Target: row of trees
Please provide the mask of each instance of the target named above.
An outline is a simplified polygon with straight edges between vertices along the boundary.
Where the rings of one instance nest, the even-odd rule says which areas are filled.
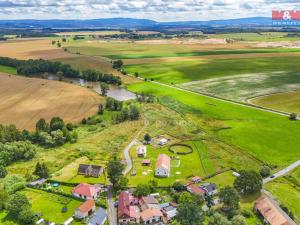
[[[41,59],[37,60],[21,60],[5,57],[0,57],[0,65],[8,66],[16,68],[17,68],[18,75],[19,74],[28,76],[35,75],[43,73],[48,73],[57,74],[58,72],[62,72],[65,77],[76,77],[74,78],[80,77],[80,71],[75,69],[72,69],[70,65],[66,64],[63,64],[59,62],[55,62]]]
[[[84,70],[82,74],[82,78],[86,79],[88,81],[98,81],[110,84],[121,85],[122,83],[121,78],[119,76],[115,76],[111,74],[104,74],[99,72],[95,70]]]
[[[111,74],[103,74],[95,70],[86,70],[81,73],[78,69],[74,69],[68,64],[64,64],[60,62],[55,62],[41,59],[37,60],[21,60],[5,57],[0,57],[0,65],[8,66],[12,67],[17,68],[17,74],[28,76],[37,75],[44,73],[57,74],[61,77],[78,78],[83,78],[89,81],[99,81],[110,84],[121,85],[122,83],[120,76],[115,76]]]

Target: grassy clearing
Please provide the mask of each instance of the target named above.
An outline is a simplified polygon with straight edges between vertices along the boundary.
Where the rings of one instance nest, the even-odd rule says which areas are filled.
[[[142,77],[151,78],[164,83],[173,83],[175,84],[207,79],[214,78],[220,78],[226,76],[234,76],[244,74],[253,74],[267,72],[290,71],[299,71],[300,69],[297,65],[300,58],[299,56],[289,56],[291,57],[269,58],[264,58],[222,59],[209,60],[205,59],[192,61],[188,61],[184,63],[179,62],[152,64],[128,65],[124,68],[130,73],[138,72]],[[282,82],[292,82],[291,77],[286,78],[282,78]],[[272,80],[265,84],[272,86]],[[297,79],[296,75],[293,79]]]
[[[93,162],[86,157],[82,157],[77,159],[73,162],[64,167],[62,170],[55,172],[52,179],[56,180],[57,181],[73,183],[92,183],[90,184],[96,183],[100,183],[105,184],[106,180],[105,175],[102,175],[98,178],[90,177],[86,177],[82,175],[77,175],[79,164],[90,164]],[[104,162],[99,162],[100,166]],[[97,161],[93,161],[94,164]],[[103,167],[106,165],[102,165]]]
[[[234,39],[242,41],[266,41],[264,42],[273,41],[296,41],[300,39],[300,38],[288,37],[287,34],[289,33],[281,32],[263,32],[259,33],[237,33],[219,34],[209,35],[210,38],[221,38]]]
[[[18,162],[8,167],[9,172],[13,174],[19,174],[24,175],[27,173],[32,173],[37,162],[46,162],[51,174],[61,170],[66,166],[72,163],[77,159],[85,156],[90,159],[90,163],[102,165],[105,165],[112,155],[116,153],[122,156],[121,149],[123,149],[128,143],[137,130],[141,128],[143,124],[138,122],[131,122],[115,125],[111,124],[110,118],[112,117],[111,113],[106,112],[104,116],[99,116],[97,117],[102,118],[103,122],[96,125],[89,125],[79,126],[76,130],[78,134],[78,141],[73,144],[68,143],[63,146],[56,148],[40,150],[35,158],[28,162]],[[77,177],[69,176],[70,182],[80,181],[83,177]],[[59,172],[53,175],[58,177],[64,174]]]
[[[32,203],[32,210],[37,213],[41,212],[42,213],[42,217],[46,220],[46,219],[52,222],[56,222],[57,224],[61,224],[69,218],[74,214],[74,210],[80,206],[78,205],[82,204],[82,202],[65,197],[37,190],[29,189],[24,190],[26,191],[21,191],[29,198],[31,205]],[[67,213],[62,213],[61,211],[63,207],[67,207],[68,209]]]
[[[296,138],[299,131],[299,123],[290,121],[289,122],[288,118],[250,108],[243,107],[211,99],[210,98],[170,88],[157,84],[146,82],[129,86],[129,90],[136,92],[144,92],[153,94],[159,97],[168,96],[181,104],[186,105],[185,109],[192,108],[191,112],[202,126],[213,132],[217,137],[231,145],[238,147],[245,153],[252,155],[261,160],[281,167],[290,164],[300,157],[300,153],[297,148],[300,144],[300,140]]]
[[[184,155],[179,155],[169,152],[168,147],[158,148],[154,148],[151,146],[147,146],[147,156],[146,158],[151,160],[151,166],[142,166],[142,162],[143,158],[138,158],[136,152],[136,146],[130,150],[134,165],[133,168],[136,172],[136,176],[131,176],[129,184],[131,186],[136,186],[137,184],[150,182],[148,181],[152,180],[156,180],[159,186],[165,186],[172,185],[176,181],[183,182],[187,180],[191,177],[196,175],[201,177],[206,176],[201,165],[198,153],[195,149],[192,154]],[[155,178],[154,175],[155,166],[157,158],[161,154],[166,154],[172,157],[178,157],[178,159],[171,159],[171,173],[169,178]],[[192,146],[194,142],[185,142],[184,143]]]
[[[290,92],[288,93],[282,93],[265,96],[260,97],[250,100],[250,102],[256,105],[267,107],[283,111],[292,113],[293,112],[300,114],[300,92]]]
[[[17,72],[16,68],[5,66],[0,65],[0,72],[10,74],[16,75],[17,73]]]

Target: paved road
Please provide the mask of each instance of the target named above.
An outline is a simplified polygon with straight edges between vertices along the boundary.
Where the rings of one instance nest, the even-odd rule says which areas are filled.
[[[145,118],[144,120],[144,125],[134,137],[132,141],[126,147],[124,150],[124,155],[126,162],[126,167],[123,172],[124,175],[128,174],[132,168],[132,160],[130,154],[130,149],[135,145],[139,143],[137,139],[139,135],[143,132],[147,125],[147,122]]]
[[[265,184],[271,181],[288,173],[299,166],[300,166],[300,160],[297,161],[284,169],[272,175],[273,176],[275,177],[271,178],[269,175],[269,177],[264,179],[263,182]]]
[[[112,225],[117,225],[117,217],[116,208],[114,206],[113,194],[112,189],[112,185],[109,185],[108,188],[108,195],[107,199],[108,203],[108,216],[109,224]]]
[[[127,165],[126,166],[125,170],[123,172],[124,175],[128,174],[130,171],[132,167],[132,160],[130,156],[130,150],[134,145],[138,143],[138,140],[137,142],[136,138],[134,138],[131,143],[127,146],[126,147],[124,150],[124,155],[126,162]]]

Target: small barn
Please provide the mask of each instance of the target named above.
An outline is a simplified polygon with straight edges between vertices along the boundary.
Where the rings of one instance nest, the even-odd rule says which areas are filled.
[[[138,157],[146,157],[147,153],[147,149],[145,145],[141,145],[137,147],[137,153]]]

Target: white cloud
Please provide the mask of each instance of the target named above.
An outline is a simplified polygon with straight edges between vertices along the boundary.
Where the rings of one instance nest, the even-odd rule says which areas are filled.
[[[19,19],[23,18],[34,19],[76,19],[99,18],[124,17],[141,18],[153,19],[159,21],[197,20],[225,19],[232,18],[236,18],[254,16],[271,16],[272,9],[300,9],[300,0],[211,0],[123,0],[35,0],[0,0],[0,19]]]

